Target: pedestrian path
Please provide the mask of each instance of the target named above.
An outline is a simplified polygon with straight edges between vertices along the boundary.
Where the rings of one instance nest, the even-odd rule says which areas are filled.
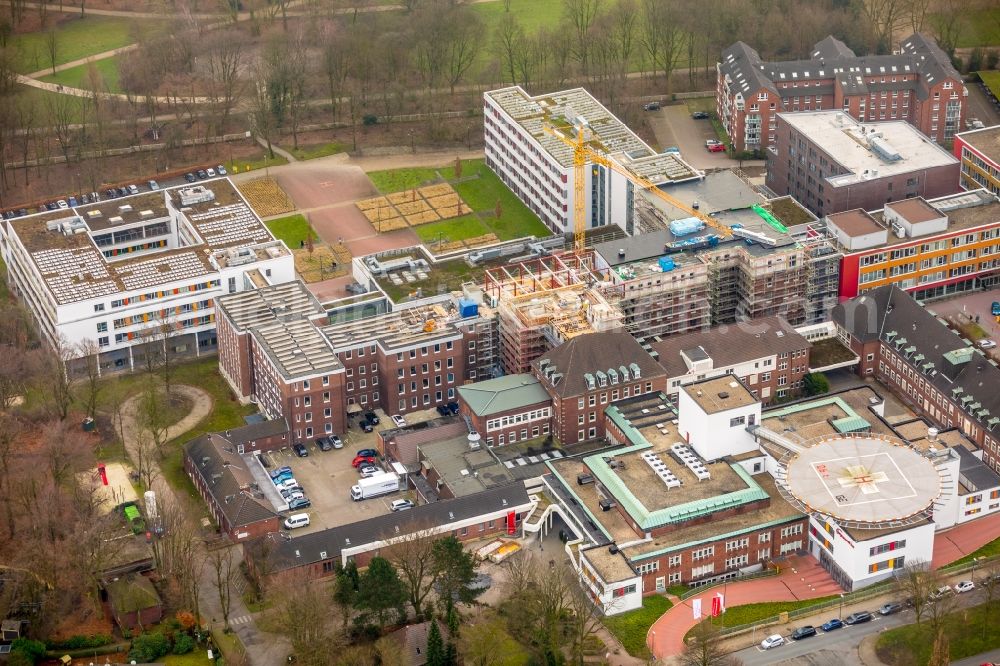
[[[237,625],[246,624],[252,622],[252,617],[249,615],[241,615],[236,617],[230,618],[230,625]]]

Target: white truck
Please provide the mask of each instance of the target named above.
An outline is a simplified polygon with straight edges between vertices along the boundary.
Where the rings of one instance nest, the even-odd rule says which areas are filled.
[[[394,492],[399,490],[399,478],[395,473],[389,472],[384,472],[371,477],[360,479],[358,483],[351,488],[351,496],[354,501],[359,501]]]

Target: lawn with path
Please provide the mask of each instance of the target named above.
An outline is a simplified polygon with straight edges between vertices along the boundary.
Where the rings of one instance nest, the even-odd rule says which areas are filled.
[[[115,93],[122,92],[119,83],[119,58],[114,56],[57,72],[55,75],[49,75],[39,79],[44,82],[54,83],[68,87],[73,87],[88,90],[93,89],[91,73],[92,68],[97,72],[99,84],[97,90]]]
[[[1000,624],[995,621],[995,601],[991,608],[985,604],[955,611],[942,618],[941,629],[948,638],[950,658],[952,662],[996,648],[1000,643]],[[876,644],[876,652],[881,662],[893,666],[909,666],[913,664],[927,664],[931,655],[935,634],[926,618],[921,624],[909,624],[882,632]]]
[[[274,219],[264,223],[276,238],[283,240],[288,247],[292,249],[300,248],[302,242],[306,241],[311,233],[315,242],[318,237],[306,218],[301,214],[294,214],[285,217]]]
[[[438,169],[426,167],[395,169],[369,172],[367,175],[377,189],[383,194],[387,194],[416,188],[434,181],[438,180]]]
[[[491,232],[475,213],[454,218],[448,219],[413,227],[417,234],[424,243],[431,246],[438,241],[451,242],[482,236]]]
[[[331,155],[341,153],[346,151],[346,146],[338,142],[330,142],[320,144],[301,146],[298,148],[293,148],[289,146],[281,146],[281,148],[289,152],[298,160],[307,160],[314,159]]]
[[[957,42],[955,46],[959,48],[976,47],[994,47],[1000,44],[1000,5],[987,8],[978,9],[968,8],[962,10],[956,32]],[[936,15],[931,15],[930,22],[933,26],[941,19]]]
[[[82,19],[79,14],[68,14],[54,24],[56,39],[55,65],[59,65],[129,45],[135,41],[133,25],[155,26],[155,22],[140,22],[128,18],[85,15]],[[37,31],[13,36],[8,43],[8,50],[15,55],[14,66],[19,73],[27,73],[51,69],[52,63],[47,45],[48,31]]]
[[[643,604],[642,608],[604,618],[604,624],[619,641],[630,655],[640,658],[647,658],[651,656],[646,641],[648,632],[653,623],[664,613],[672,607],[672,603],[665,597],[654,595],[643,598]]]
[[[996,97],[1000,98],[1000,71],[992,70],[987,71],[981,71],[977,72],[980,78],[993,94]]]

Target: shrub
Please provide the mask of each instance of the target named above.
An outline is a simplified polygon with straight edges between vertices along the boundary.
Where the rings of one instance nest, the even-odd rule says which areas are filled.
[[[169,639],[164,634],[157,632],[152,633],[145,633],[138,636],[133,640],[132,648],[129,653],[129,659],[142,663],[149,663],[157,661],[159,658],[169,653],[171,648]]]
[[[188,633],[180,633],[175,636],[173,648],[173,654],[178,655],[186,654],[192,651],[195,646],[195,641]]]
[[[373,126],[378,124],[378,116],[373,114],[367,114],[363,116],[363,126]]]
[[[113,637],[109,635],[96,634],[87,636],[79,635],[75,635],[64,641],[46,641],[47,648],[51,650],[73,650],[99,647],[113,643],[114,641]]]
[[[806,395],[811,396],[828,393],[830,390],[830,385],[826,376],[822,373],[810,373],[804,377],[803,384]]]
[[[11,656],[10,663],[34,664],[44,656],[46,649],[45,644],[40,641],[33,640],[25,638],[16,638],[11,645]]]

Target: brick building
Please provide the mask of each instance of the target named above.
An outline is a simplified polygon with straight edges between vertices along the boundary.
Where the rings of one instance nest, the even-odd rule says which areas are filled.
[[[288,540],[274,534],[249,542],[244,549],[244,558],[252,574],[270,576],[292,571],[316,578],[334,575],[336,564],[345,565],[352,560],[361,568],[384,548],[417,532],[457,537],[462,542],[501,535],[520,536],[522,519],[537,505],[528,496],[523,483],[514,483],[471,495],[419,505],[407,511],[390,513],[341,526],[311,533]]]
[[[890,283],[924,301],[955,293],[995,286],[1000,280],[1000,204],[994,195],[981,189],[927,201],[918,197],[891,203],[876,211],[851,210],[826,216],[824,221],[841,255],[839,296],[842,301]]]
[[[459,402],[461,413],[467,417],[473,428],[480,436],[487,446],[502,446],[506,444],[547,436],[550,432],[552,417],[552,399],[535,376],[529,374],[511,375],[467,385],[459,388]]]
[[[737,376],[751,390],[752,394],[766,404],[777,398],[797,395],[801,392],[804,376],[809,373],[810,343],[784,319],[779,317],[769,317],[672,337],[650,343],[654,356],[666,372],[666,394],[676,401],[681,386],[708,378],[729,374]]]
[[[1000,195],[1000,125],[986,128],[959,133],[955,136],[954,153],[961,163],[961,186],[968,190],[983,188],[995,195]]]
[[[946,142],[958,133],[965,113],[967,90],[949,58],[930,37],[917,33],[902,42],[898,52],[892,55],[858,56],[841,41],[829,36],[815,45],[808,59],[766,63],[752,47],[740,41],[723,50],[721,62],[717,64],[717,113],[737,151],[762,150],[774,144],[780,132],[776,119],[778,113],[838,110],[864,122],[905,120],[936,142]]]
[[[257,497],[252,476],[241,454],[256,450],[269,450],[287,444],[287,428],[283,421],[256,424],[223,432],[205,434],[184,444],[184,468],[220,530],[236,541],[263,536],[280,528],[280,518],[262,497]]]
[[[928,199],[955,193],[959,190],[959,164],[953,155],[930,141],[913,126],[903,121],[859,122],[849,115],[837,110],[777,114],[777,136],[767,151],[766,186],[779,195],[790,195],[819,217],[856,208],[875,210],[890,202],[919,196]]]
[[[604,438],[605,432],[603,413],[607,406],[621,400],[646,394],[663,392],[665,385],[665,374],[662,368],[631,335],[618,331],[585,334],[575,337],[548,352],[532,364],[533,372],[542,387],[552,398],[552,434],[560,443],[567,444]]]
[[[832,317],[841,338],[862,359],[857,370],[863,376],[873,376],[888,386],[919,414],[941,429],[957,428],[982,450],[983,461],[995,470],[1000,470],[1000,403],[1000,369],[973,347],[920,305],[908,294],[893,285],[878,288],[834,308]]]

